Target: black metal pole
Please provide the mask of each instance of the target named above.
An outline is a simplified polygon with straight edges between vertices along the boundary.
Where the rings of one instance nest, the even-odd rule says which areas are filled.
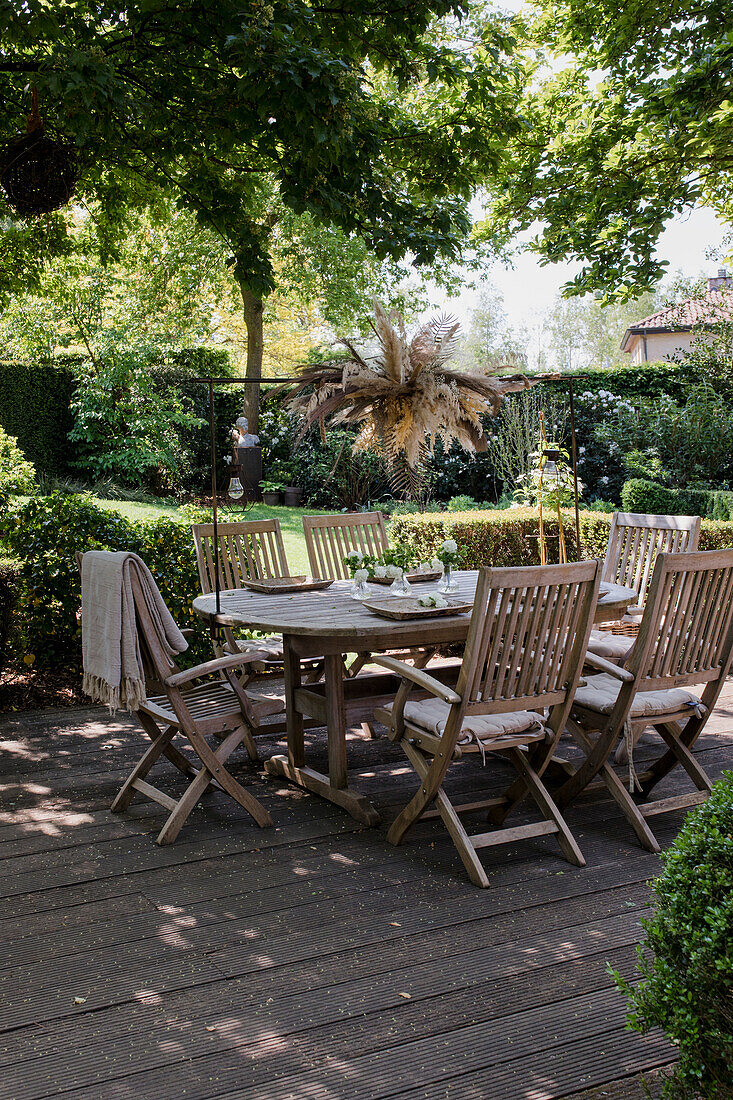
[[[571,453],[573,470],[576,540],[577,551],[579,555],[581,551],[580,534],[579,509],[579,500],[577,466],[577,454],[575,424],[574,395],[573,380],[569,376],[567,380],[568,388],[569,404],[571,431]]]
[[[208,379],[209,397],[209,409],[211,452],[211,475],[213,522],[213,542],[215,577],[216,609],[217,617],[220,613],[219,547],[218,540],[217,484],[216,473],[216,442],[214,396],[213,379]]]

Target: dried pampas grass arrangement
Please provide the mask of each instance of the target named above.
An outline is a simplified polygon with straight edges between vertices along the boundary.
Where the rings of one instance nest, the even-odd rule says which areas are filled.
[[[284,387],[290,408],[303,416],[303,432],[318,423],[324,436],[326,425],[361,425],[354,445],[355,449],[377,448],[386,456],[396,489],[402,492],[419,487],[421,462],[439,438],[446,447],[456,441],[469,452],[486,450],[482,415],[497,416],[506,393],[524,390],[531,384],[522,374],[503,378],[487,371],[452,369],[447,365],[456,351],[460,325],[454,317],[442,314],[422,325],[408,343],[403,317],[397,311],[390,313],[375,299],[372,326],[380,349],[376,357],[368,361],[347,341],[340,341],[351,352],[352,360],[301,367],[294,382]]]

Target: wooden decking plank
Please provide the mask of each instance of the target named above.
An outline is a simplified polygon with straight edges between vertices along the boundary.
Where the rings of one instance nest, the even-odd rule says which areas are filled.
[[[259,943],[270,937],[277,937],[279,958],[293,959],[315,954],[322,958],[343,942],[361,948],[429,929],[435,946],[475,935],[485,942],[494,941],[516,926],[526,935],[535,928],[548,930],[562,923],[566,928],[631,908],[645,908],[649,898],[645,883],[565,900],[564,904],[546,901],[534,908],[518,913],[509,898],[501,905],[493,905],[490,922],[479,915],[456,922],[449,908],[424,907],[430,900],[430,891],[423,890],[421,881],[408,883],[407,891],[419,908],[408,907],[406,916],[393,912],[395,885],[385,883],[382,876],[360,873],[356,880],[351,876],[340,876],[334,881],[333,902],[314,885],[299,884],[309,900],[298,911],[296,928],[291,908],[269,912],[265,919],[250,919],[231,902],[181,910],[167,915],[148,907],[147,911],[86,925],[81,936],[75,926],[65,926],[56,933],[48,931],[42,939],[27,936],[7,943],[4,966],[0,958],[0,970],[31,965],[46,958],[54,959],[108,949],[132,941],[139,944],[147,940],[176,943],[193,926],[208,945],[209,938],[218,961],[223,945],[230,942],[241,955],[259,951]],[[370,922],[363,919],[369,912],[403,916],[399,922],[378,917]],[[353,910],[355,891],[364,896],[357,912]]]
[[[7,871],[8,904],[0,918],[0,935],[17,971],[8,970],[0,1040],[0,1065],[15,1071],[12,1100],[64,1094],[77,1100],[183,1095],[189,1100],[279,1097],[270,1084],[300,1100],[363,1096],[350,1085],[362,1076],[375,1095],[416,1100],[522,1100],[580,1096],[580,1091],[668,1061],[655,1036],[643,1040],[614,1025],[605,1035],[587,1035],[586,1022],[565,1026],[569,1000],[595,995],[598,1018],[612,991],[604,968],[607,957],[632,975],[638,916],[658,860],[639,849],[629,829],[603,792],[585,794],[567,814],[590,864],[577,872],[557,857],[549,839],[486,854],[493,888],[483,893],[470,887],[440,825],[427,825],[400,851],[385,844],[384,829],[364,832],[341,812],[284,784],[264,780],[243,761],[241,773],[277,815],[278,834],[244,833],[238,813],[217,794],[167,853],[151,845],[161,816],[137,807],[120,820],[105,808],[142,741],[127,718],[113,726],[97,710],[0,721],[0,757],[12,760],[3,791],[13,793],[12,817],[0,818],[0,872]],[[353,778],[388,817],[390,806],[401,806],[414,785],[393,745],[355,740],[348,745]],[[439,1052],[450,1037],[475,1026],[477,1049],[507,1024],[514,1029],[515,1056],[478,1067],[444,1068]],[[730,761],[733,724],[733,683],[695,753],[715,778]],[[509,770],[471,768],[458,775],[454,790],[491,794],[505,782]],[[676,812],[653,822],[663,845],[672,840],[685,815]],[[309,754],[324,767],[328,757],[322,731],[308,731]],[[533,1027],[551,1042],[553,1032],[566,1040],[532,1052]],[[672,773],[663,792],[671,798],[685,789],[684,776]],[[419,1060],[417,1079],[401,1083],[399,1065],[413,1066]],[[264,757],[282,746],[282,738],[259,739]],[[72,1004],[80,979],[91,990],[83,1006]],[[654,749],[642,741],[636,757],[641,766]],[[436,1051],[433,1065],[421,1053],[420,1042]]]
[[[84,997],[87,1010],[134,999],[145,989],[157,994],[189,984],[202,985],[226,977],[249,975],[249,987],[260,996],[268,996],[274,973],[287,964],[288,996],[314,989],[330,990],[344,984],[338,995],[346,1002],[354,998],[361,1004],[365,992],[370,996],[397,985],[411,996],[433,988],[433,982],[446,983],[444,989],[456,989],[499,972],[514,973],[544,965],[558,958],[572,960],[635,941],[639,931],[639,912],[631,911],[578,926],[570,936],[565,928],[538,936],[529,942],[479,945],[472,941],[471,949],[458,956],[454,970],[435,979],[430,937],[414,937],[396,942],[390,952],[376,945],[363,950],[335,952],[323,960],[309,957],[297,963],[279,961],[276,941],[246,959],[235,949],[200,954],[207,950],[196,930],[183,933],[178,948],[168,944],[122,944],[114,953],[100,952],[60,959],[50,975],[46,963],[27,968],[20,983],[13,973],[0,974],[0,1031],[75,1013],[74,997]],[[385,966],[390,967],[385,980]]]
[[[614,1045],[617,1038],[630,1039],[618,1024],[623,1015],[615,1010],[606,990],[563,1003],[567,1018],[577,1030],[582,1021],[582,1037],[569,1045],[567,1031],[553,1026],[552,1006],[535,1008],[513,1016],[468,1027],[348,1059],[328,1059],[314,1067],[303,1065],[303,1057],[280,1047],[278,1035],[261,1038],[259,1056],[247,1057],[246,1044],[232,1051],[219,1051],[181,1063],[174,1075],[171,1070],[146,1073],[144,1078],[150,1095],[165,1095],[164,1088],[184,1089],[188,1100],[207,1100],[216,1096],[223,1100],[301,1100],[307,1097],[357,1097],[361,1100],[380,1100],[397,1095],[444,1095],[452,1095],[458,1083],[474,1089],[465,1096],[504,1099],[506,1093],[495,1091],[493,1084],[502,1077],[510,1087],[527,1061],[541,1062],[548,1076],[559,1076],[554,1063],[566,1069],[567,1050],[586,1047],[597,1054],[599,1044]],[[630,1040],[637,1057],[653,1065],[659,1064],[660,1056],[669,1059],[669,1043],[651,1040]],[[141,1087],[136,1074],[116,1081],[108,1094],[118,1100],[125,1100]],[[65,1094],[71,1100],[91,1100],[93,1091],[77,1088]],[[546,1096],[563,1095],[547,1088]],[[474,1088],[478,1077],[484,1092]]]
[[[270,1036],[278,1049],[278,1068],[281,1073],[283,1049],[312,1065],[325,1058],[359,1055],[461,1026],[563,1001],[609,985],[609,978],[597,961],[581,960],[570,967],[556,965],[509,984],[499,981],[488,983],[479,1002],[471,989],[443,996],[411,1001],[366,1015],[343,1018],[331,1005],[325,1019],[313,1015],[312,1004],[298,1010],[298,1001],[263,1003],[249,1007],[228,999],[228,985],[202,989],[208,1001],[202,1008],[193,995],[177,992],[151,1004],[136,1004],[133,1016],[125,1006],[80,1015],[74,1019],[74,1060],[68,1058],[68,1023],[59,1021],[3,1036],[0,1066],[11,1067],[20,1096],[27,1100],[46,1095],[50,1079],[59,1091],[114,1079],[209,1054],[212,1049],[236,1049],[240,1056],[254,1062],[261,1058]],[[631,947],[611,954],[612,961],[627,977],[633,973],[634,957]]]

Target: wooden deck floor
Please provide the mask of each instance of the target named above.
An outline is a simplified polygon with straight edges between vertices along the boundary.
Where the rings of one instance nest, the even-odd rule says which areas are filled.
[[[271,780],[243,759],[236,769],[252,782],[277,821],[274,830],[259,831],[219,793],[207,798],[172,848],[160,849],[152,841],[163,818],[153,807],[138,804],[123,818],[107,812],[119,782],[140,752],[141,740],[127,717],[111,720],[97,709],[32,713],[0,719],[0,894],[0,1098],[11,1100],[63,1096],[73,1100],[236,1100],[544,1100],[568,1096],[578,1100],[642,1100],[640,1075],[671,1062],[674,1052],[661,1034],[642,1038],[624,1029],[624,1003],[605,972],[608,962],[630,976],[657,858],[643,852],[608,802],[592,794],[569,815],[589,864],[582,871],[563,862],[549,837],[485,853],[493,887],[484,893],[468,884],[454,850],[435,821],[421,826],[432,843],[388,847],[384,829],[364,830],[337,808]],[[413,780],[389,742],[354,741],[349,750],[355,777],[389,819]],[[700,745],[701,759],[715,776],[733,761],[733,690],[730,686]],[[498,775],[494,766],[485,772],[475,766],[457,780],[466,792]],[[683,818],[677,813],[654,821],[665,843],[674,837]],[[325,768],[324,738],[315,732],[308,739]],[[274,738],[259,741],[264,757],[282,747]]]

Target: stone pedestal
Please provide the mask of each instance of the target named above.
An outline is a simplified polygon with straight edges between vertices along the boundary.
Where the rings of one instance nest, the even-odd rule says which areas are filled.
[[[240,447],[235,449],[236,459],[239,466],[239,476],[245,491],[245,499],[258,501],[262,499],[261,489],[259,483],[262,479],[262,458],[260,446],[244,448]]]

